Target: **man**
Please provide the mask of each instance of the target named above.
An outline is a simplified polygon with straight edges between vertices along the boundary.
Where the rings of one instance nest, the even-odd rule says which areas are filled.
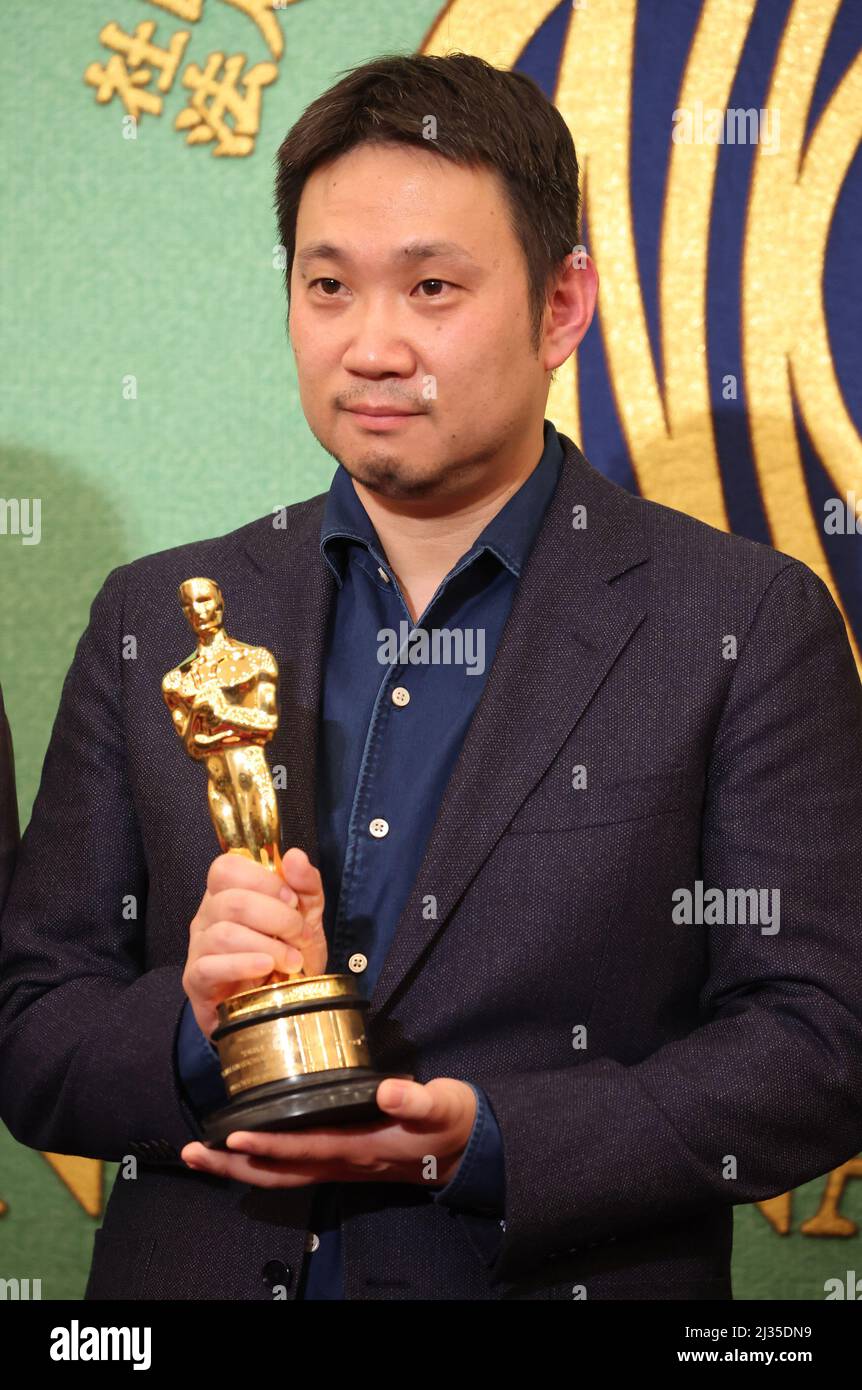
[[[631,495],[602,477],[544,416],[551,375],[587,333],[598,289],[595,267],[570,255],[578,240],[577,159],[564,121],[528,80],[458,56],[381,59],[350,74],[306,111],[280,148],[276,206],[286,255],[290,334],[304,414],[313,433],[339,464],[329,492],[213,539],[139,559],[107,576],[72,664],[4,919],[0,1029],[0,1107],[12,1132],[27,1145],[112,1159],[137,1155],[137,1181],[116,1180],[96,1242],[88,1298],[729,1299],[733,1205],[771,1197],[851,1157],[862,1144],[862,976],[859,959],[862,695],[843,621],[823,582],[795,559]],[[291,1134],[235,1133],[221,1152],[200,1144],[199,1118],[225,1100],[210,1041],[218,1000],[276,970],[325,968],[353,972],[370,999],[368,1038],[379,1069],[416,1077],[379,1086],[380,1123]],[[280,803],[288,887],[241,856],[217,856],[200,772],[166,725],[159,684],[189,647],[176,586],[194,576],[219,584],[231,633],[273,651],[279,670],[280,722],[268,754],[287,779]],[[137,634],[137,660],[121,659],[126,633]]]

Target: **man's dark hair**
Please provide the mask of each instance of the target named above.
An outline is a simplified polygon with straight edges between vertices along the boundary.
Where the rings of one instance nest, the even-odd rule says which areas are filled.
[[[537,352],[549,283],[579,240],[580,200],[576,151],[564,119],[534,81],[525,75],[493,67],[475,55],[455,53],[445,56],[385,54],[351,70],[305,109],[282,143],[276,157],[275,205],[280,241],[286,252],[286,287],[289,311],[291,273],[295,251],[297,214],[304,182],[316,166],[366,142],[412,144],[468,167],[486,166],[499,173],[506,191],[512,229],[523,249],[527,267],[532,345]],[[428,138],[429,117],[437,124],[434,138]]]

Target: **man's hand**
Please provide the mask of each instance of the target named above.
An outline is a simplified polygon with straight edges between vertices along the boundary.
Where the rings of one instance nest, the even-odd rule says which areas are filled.
[[[260,1187],[294,1188],[321,1182],[407,1182],[439,1188],[450,1182],[463,1156],[475,1120],[477,1099],[472,1088],[461,1080],[442,1078],[423,1083],[385,1079],[376,1090],[377,1105],[392,1119],[384,1122],[352,1127],[329,1127],[282,1133],[236,1131],[227,1137],[228,1154],[192,1141],[180,1153],[189,1167]]]
[[[217,1025],[217,1005],[231,995],[265,981],[272,972],[318,974],[325,970],[328,949],[323,928],[324,893],[319,871],[312,866],[305,851],[293,846],[281,858],[285,879],[242,854],[223,853],[211,862],[204,896],[190,927],[189,948],[182,983],[199,1026],[208,1038]]]

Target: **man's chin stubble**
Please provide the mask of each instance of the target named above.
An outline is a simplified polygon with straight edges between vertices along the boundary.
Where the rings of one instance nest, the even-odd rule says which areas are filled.
[[[388,454],[367,454],[358,460],[348,459],[334,450],[310,424],[314,436],[327,453],[344,468],[353,480],[376,495],[393,500],[420,500],[439,496],[470,476],[477,466],[485,463],[496,454],[496,446],[492,444],[480,449],[469,458],[452,464],[435,475],[418,478],[405,476],[403,467],[399,467]]]
[[[405,477],[403,472],[392,465],[391,460],[369,462],[366,458],[360,465],[343,464],[351,477],[369,491],[383,497],[395,500],[419,499],[432,494],[439,489],[440,478],[417,479]]]
[[[394,461],[391,454],[365,454],[359,459],[347,458],[333,454],[354,481],[376,495],[393,500],[416,500],[434,495],[440,488],[443,476],[422,477],[408,476],[406,464]]]

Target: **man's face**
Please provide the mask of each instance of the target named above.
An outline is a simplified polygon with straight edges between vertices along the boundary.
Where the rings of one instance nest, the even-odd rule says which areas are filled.
[[[477,488],[510,441],[540,436],[549,378],[531,347],[526,262],[509,222],[503,189],[492,170],[464,168],[415,146],[364,144],[311,173],[299,203],[289,325],[303,410],[313,434],[359,483],[384,496],[417,500],[465,495]],[[357,412],[361,408],[390,407],[410,414],[375,419]]]

